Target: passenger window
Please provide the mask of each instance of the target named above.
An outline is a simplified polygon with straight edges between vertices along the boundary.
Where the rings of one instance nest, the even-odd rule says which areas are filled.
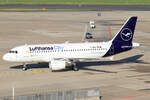
[[[9,53],[16,53],[17,55],[18,51],[9,51]]]

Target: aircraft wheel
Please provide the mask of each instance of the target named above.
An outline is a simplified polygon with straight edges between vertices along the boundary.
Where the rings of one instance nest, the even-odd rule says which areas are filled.
[[[55,71],[51,69],[51,72],[55,72]]]
[[[23,63],[23,67],[22,70],[25,71],[28,69],[25,63]]]
[[[77,64],[73,64],[72,68],[74,71],[78,71],[80,69],[75,65]]]
[[[80,69],[76,67],[73,67],[73,68],[74,71],[78,71]]]
[[[25,67],[21,70],[26,71],[28,69]]]

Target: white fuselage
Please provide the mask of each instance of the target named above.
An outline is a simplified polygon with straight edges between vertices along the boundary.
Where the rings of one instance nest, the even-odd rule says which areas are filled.
[[[4,55],[3,59],[8,61],[17,62],[50,62],[51,60],[60,59],[98,59],[104,56],[109,49],[111,45],[111,42],[95,42],[93,43],[72,43],[54,44],[50,44],[32,45],[25,45],[16,47],[10,50],[10,52]]]
[[[113,37],[113,39],[107,42],[103,42],[79,43],[69,43],[55,44],[51,44],[31,45],[25,45],[16,47],[12,49],[6,54],[3,57],[4,60],[14,62],[24,62],[22,63],[31,62],[49,62],[49,68],[51,68],[53,70],[58,70],[66,68],[67,65],[71,63],[72,63],[72,67],[74,71],[78,70],[75,63],[74,64],[75,60],[86,59],[99,59],[103,57],[107,57],[116,54],[130,50],[134,47],[136,47],[140,46],[139,43],[134,43],[132,42],[135,28],[137,20],[137,17],[135,16],[131,17],[130,17],[122,27],[118,33]],[[26,70],[26,66],[24,66],[24,70]]]

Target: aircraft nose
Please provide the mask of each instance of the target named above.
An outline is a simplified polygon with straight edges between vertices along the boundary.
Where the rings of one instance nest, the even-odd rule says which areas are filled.
[[[9,56],[10,55],[6,54],[3,56],[3,60],[8,61],[9,61]]]

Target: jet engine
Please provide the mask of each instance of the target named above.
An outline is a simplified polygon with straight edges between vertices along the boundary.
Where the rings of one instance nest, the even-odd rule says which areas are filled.
[[[56,60],[52,60],[49,64],[49,69],[50,67],[52,71],[57,70],[65,69],[66,67],[66,61]]]

